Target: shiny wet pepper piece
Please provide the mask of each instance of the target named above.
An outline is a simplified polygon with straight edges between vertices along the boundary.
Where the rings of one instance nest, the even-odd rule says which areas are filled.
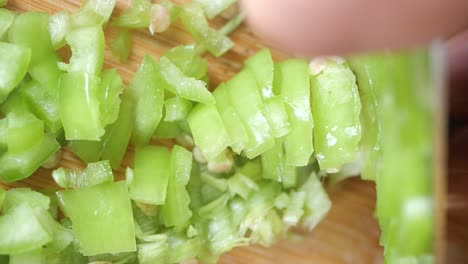
[[[315,124],[314,131],[316,157],[321,169],[332,172],[336,172],[340,170],[344,164],[356,161],[358,146],[361,136],[361,128],[360,119],[361,103],[355,76],[346,64],[337,62],[333,60],[328,60],[321,72],[316,75],[312,75],[311,81],[312,97],[312,110],[314,114],[314,120]],[[315,62],[311,61],[311,67],[313,67]]]
[[[99,88],[99,78],[89,74],[76,72],[63,74],[60,79],[60,84],[58,94],[58,104],[65,133],[66,140],[99,140],[105,131],[101,123],[100,111],[99,104],[100,104],[97,93]]]
[[[160,205],[165,203],[166,196],[169,176],[170,174],[170,165],[171,155],[168,149],[163,147],[149,146],[137,149],[135,156],[134,177],[129,189],[131,198],[136,201],[151,204]]]
[[[261,95],[264,100],[274,96],[273,90],[274,70],[274,64],[271,55],[270,51],[267,49],[263,49],[245,61],[245,66],[250,69],[253,73],[255,77],[259,91]]]
[[[310,80],[309,67],[305,61],[295,59],[283,62],[275,65],[275,77],[274,84],[275,93],[283,96],[290,125],[291,130],[285,137],[284,144],[286,161],[289,165],[298,166],[303,166],[307,165],[311,156],[314,151],[313,138],[313,134],[314,120],[313,122],[310,101]]]
[[[31,54],[30,67],[34,66],[55,52],[50,38],[49,29],[49,15],[45,13],[33,11],[34,12],[28,12],[18,15],[11,26],[8,32],[8,41],[11,43],[20,45],[31,50]]]
[[[79,10],[72,15],[72,24],[74,28],[81,27],[96,26],[100,26],[108,22],[116,4],[117,0],[85,0]]]
[[[135,144],[140,146],[148,143],[162,118],[162,113],[164,102],[164,89],[159,74],[159,65],[155,63],[153,59],[150,55],[146,55],[139,69],[136,73],[128,88],[135,98],[136,102],[134,130],[133,131],[133,141]]]
[[[0,103],[2,103],[10,93],[21,81],[24,77],[27,72],[29,66],[31,55],[31,50],[20,45],[18,45],[0,42]]]
[[[66,11],[61,11],[52,15],[49,20],[49,33],[51,37],[51,41],[54,49],[58,49],[62,47],[66,44],[65,38],[67,34],[71,31],[72,27],[71,23],[71,18],[70,14]]]
[[[125,10],[117,17],[111,21],[112,25],[124,28],[146,28],[150,26],[151,20],[151,7],[152,5],[150,1],[146,0],[135,0],[131,6],[131,7]]]
[[[44,122],[40,120],[35,116],[31,114],[21,114],[9,113],[6,118],[7,122],[7,129],[8,137],[7,141],[8,147],[8,152],[11,154],[17,154],[22,153],[31,149],[38,145],[43,141],[44,137]]]
[[[0,8],[0,38],[3,38],[5,34],[8,30],[12,24],[14,20],[16,15],[14,12],[4,8]]]
[[[106,183],[73,190],[64,190],[57,193],[60,205],[66,215],[71,219],[73,230],[79,242],[83,255],[88,256],[107,253],[115,253],[135,251],[136,247],[134,224],[129,194],[125,182]]]
[[[191,112],[187,120],[192,133],[195,144],[199,147],[207,160],[213,160],[227,148],[231,143],[231,139],[217,110],[215,105],[198,104]]]

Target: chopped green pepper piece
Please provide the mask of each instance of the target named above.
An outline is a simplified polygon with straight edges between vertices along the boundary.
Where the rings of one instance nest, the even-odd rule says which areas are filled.
[[[276,65],[275,72],[275,86],[276,94],[280,94],[283,96],[292,130],[285,137],[284,144],[286,161],[289,165],[296,166],[303,166],[307,165],[314,150],[313,142],[313,129],[314,123],[312,117],[310,102],[310,77],[308,65],[305,61],[299,60],[289,60]]]
[[[77,12],[72,15],[72,23],[75,28],[81,27],[96,26],[100,26],[106,23],[109,19],[111,15],[116,4],[117,0],[86,0]]]
[[[5,153],[8,149],[8,126],[7,119],[5,118],[1,119],[0,120],[0,156]]]
[[[31,52],[29,48],[25,48],[19,45],[11,44],[0,42],[0,104],[4,101],[8,95],[21,81],[24,77],[27,71],[30,62]]]
[[[284,188],[288,188],[296,186],[296,179],[297,177],[295,167],[288,164],[286,160],[285,155],[283,148],[283,144],[277,143],[274,147],[270,149],[263,153],[261,157],[262,163],[262,172],[263,178],[272,180],[283,183]]]
[[[205,13],[207,17],[211,19],[218,15],[228,8],[236,2],[236,0],[196,0],[195,2],[199,3],[202,6]]]
[[[172,151],[170,166],[170,171],[167,190],[166,200],[162,210],[162,214],[164,221],[166,227],[174,226],[176,230],[181,230],[189,225],[189,221],[192,215],[191,211],[189,208],[190,198],[186,188],[186,186],[189,180],[192,166],[192,153],[182,147],[175,145]]]
[[[70,59],[70,64],[61,64],[61,69],[70,72],[86,73],[92,75],[100,75],[103,66],[105,45],[104,34],[102,27],[98,26],[90,27],[77,29],[70,32],[66,35],[66,42],[70,45],[72,52],[72,56]]]
[[[274,66],[272,58],[269,49],[263,49],[245,61],[245,66],[252,71],[255,77],[257,83],[257,87],[263,99],[265,100],[274,96],[273,89],[274,70]]]
[[[202,8],[198,4],[190,3],[183,7],[180,13],[180,15],[183,24],[194,37],[200,43],[210,51],[215,56],[220,56],[230,49],[233,45],[231,40],[221,33],[210,27],[204,15]]]
[[[164,121],[172,122],[174,121],[185,120],[192,108],[192,104],[190,101],[180,97],[174,97],[165,101],[164,106],[165,104],[165,116]]]
[[[51,40],[53,46],[55,50],[62,48],[66,43],[65,39],[67,35],[71,29],[71,18],[70,14],[66,11],[60,11],[50,17],[49,22],[49,32]]]
[[[107,161],[102,161],[93,163],[89,163],[85,170],[79,171],[62,168],[53,171],[52,175],[55,181],[60,187],[65,188],[80,188],[99,184],[109,182],[113,182],[114,179],[111,167],[109,161],[105,160]]]
[[[8,0],[1,0],[0,2],[0,6],[4,6],[8,4]]]
[[[78,189],[61,191],[57,193],[62,208],[67,216],[71,219],[74,232],[79,241],[81,248],[81,252],[86,256],[108,253],[114,253],[136,251],[136,245],[131,204],[127,188],[124,182],[116,182],[114,183],[106,183]]]
[[[9,190],[6,194],[3,203],[3,207],[2,212],[6,212],[19,206],[23,204],[27,204],[34,209],[41,209],[45,211],[49,210],[50,202],[50,198],[42,194],[32,190],[28,188],[15,188]]]
[[[124,28],[146,28],[150,26],[151,20],[151,7],[152,5],[150,1],[146,0],[135,0],[129,9],[123,10],[125,11],[112,21],[112,25]]]
[[[26,204],[20,204],[20,205],[13,207],[0,217],[0,232],[2,235],[0,238],[0,254],[20,254],[39,248],[48,243],[52,240],[52,237],[48,230],[44,227],[41,221],[41,214],[47,214],[47,211],[41,210],[37,210]]]
[[[140,243],[137,245],[138,249],[138,259],[140,264],[166,263],[167,260],[168,250],[169,249],[167,239],[169,237],[165,234],[158,234],[156,235],[152,235],[144,238],[144,243]]]
[[[121,101],[119,96],[123,91],[125,87],[121,78],[119,74],[115,68],[104,71],[101,76],[101,81],[99,86],[98,99],[100,104],[101,122],[103,126],[114,123],[118,119],[119,108]]]
[[[160,68],[161,76],[164,81],[166,85],[165,88],[176,95],[186,99],[207,104],[214,104],[215,102],[213,96],[206,87],[206,83],[188,76],[184,75],[182,71],[173,63],[169,59],[165,57],[160,57]]]
[[[54,51],[51,41],[49,31],[49,15],[41,12],[27,12],[18,15],[9,29],[8,38],[9,42],[20,45],[31,50],[31,54],[30,67],[34,66],[52,54]]]
[[[15,18],[16,14],[13,12],[9,10],[4,8],[0,8],[0,39],[3,39],[6,33],[12,24]],[[1,7],[1,2],[0,5]]]
[[[19,254],[11,254],[10,257],[9,264],[26,264],[24,263],[33,264],[43,264],[44,262],[43,248],[37,248],[37,249]]]
[[[67,145],[74,154],[83,161],[87,163],[91,162],[95,162],[99,160],[101,156],[102,149],[104,144],[103,139],[102,139],[98,141],[82,140],[70,140]],[[106,133],[103,137],[104,138],[106,137]]]
[[[133,135],[133,139],[134,143],[140,146],[148,143],[150,139],[157,127],[162,117],[162,112],[164,101],[164,91],[158,74],[159,68],[150,55],[146,55],[140,68],[136,73],[132,81],[129,86],[129,89],[136,99],[135,120]]]
[[[26,151],[17,154],[7,153],[0,157],[0,177],[3,181],[7,182],[11,182],[29,177],[39,168],[44,161],[45,161],[59,149],[60,145],[52,135],[45,134],[44,138],[40,144]]]
[[[238,172],[232,176],[228,179],[228,189],[231,195],[232,196],[237,195],[236,194],[245,199],[249,196],[252,191],[258,191],[259,189],[258,185],[251,179],[243,174]]]
[[[279,138],[284,136],[288,134],[291,129],[291,125],[288,119],[288,115],[284,101],[283,96],[274,96],[264,101],[265,112],[272,130],[272,134],[275,138]]]
[[[24,114],[20,115],[13,113],[7,114],[8,132],[8,153],[14,155],[26,152],[34,148],[39,145],[43,141],[44,137],[44,121],[37,119],[33,114]]]
[[[147,146],[136,150],[135,159],[134,177],[129,189],[131,198],[134,200],[150,204],[160,205],[165,203],[166,196],[169,176],[170,172],[170,153],[165,147]]]
[[[321,169],[327,170],[329,172],[336,172],[342,169],[343,165],[355,161],[358,150],[358,146],[361,136],[361,129],[359,117],[361,108],[361,104],[360,100],[355,76],[346,64],[328,59],[328,61],[318,63],[326,63],[321,72],[312,76],[311,82],[312,96],[312,110],[314,114],[315,125],[314,130],[316,157]],[[313,60],[310,67],[314,66]],[[321,58],[317,60],[325,60]]]
[[[301,223],[309,230],[314,229],[319,222],[326,216],[331,207],[331,202],[316,174],[312,173],[307,180],[298,190],[306,194],[304,205],[304,214],[301,219]]]
[[[6,191],[2,188],[0,188],[0,211],[4,210],[3,209],[4,200],[6,195]]]
[[[245,151],[246,156],[251,159],[259,155],[274,146],[274,139],[271,134],[272,131],[267,119],[264,106],[257,88],[257,86],[254,75],[246,68],[227,83],[230,101],[240,118],[248,133],[249,141]],[[242,101],[238,99],[242,97]]]
[[[231,144],[231,140],[215,105],[198,104],[191,112],[187,120],[191,130],[195,144],[199,147],[207,160],[211,160],[216,158],[220,154]]]
[[[112,41],[110,45],[110,47],[114,56],[119,59],[119,61],[123,63],[128,61],[129,55],[130,57],[131,47],[131,38],[132,34],[131,30],[125,29],[120,29],[116,37]]]
[[[187,260],[194,259],[199,253],[201,245],[201,242],[197,235],[196,237],[189,238],[184,234],[173,232],[169,232],[168,241],[169,246],[168,255],[168,263],[182,263]]]
[[[58,104],[65,133],[66,140],[99,140],[105,131],[101,123],[98,94],[99,84],[99,78],[87,73],[72,72],[61,75],[58,93]]]
[[[188,45],[183,45],[173,48],[164,54],[165,58],[166,57],[178,67],[182,72],[184,74],[190,77],[201,80],[205,78],[207,74],[208,63],[206,59],[202,57],[197,52],[197,46],[194,44],[190,44]]]

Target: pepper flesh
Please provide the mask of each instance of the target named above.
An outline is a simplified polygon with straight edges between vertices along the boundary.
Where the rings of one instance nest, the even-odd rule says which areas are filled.
[[[1,42],[0,45],[0,103],[2,103],[10,93],[21,81],[24,77],[27,72],[29,65],[31,56],[31,52],[29,48],[25,48],[19,45],[5,43]]]

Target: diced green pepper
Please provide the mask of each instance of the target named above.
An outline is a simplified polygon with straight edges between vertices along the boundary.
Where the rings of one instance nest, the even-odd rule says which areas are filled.
[[[162,120],[159,124],[154,134],[155,139],[156,138],[165,139],[174,139],[184,133],[184,131],[181,127],[179,122],[169,122]]]
[[[175,121],[182,120],[186,119],[192,108],[192,104],[189,100],[179,97],[172,97],[174,98],[167,99],[164,104],[165,108],[165,114],[164,121],[172,122]]]
[[[124,28],[146,28],[150,26],[151,20],[151,2],[147,0],[135,0],[129,9],[127,9],[119,16],[112,21],[112,25]]]
[[[129,55],[130,57],[131,47],[131,38],[132,34],[131,30],[125,29],[120,29],[116,37],[112,41],[110,45],[110,47],[114,56],[119,59],[119,61],[123,63],[128,61]]]
[[[3,39],[6,33],[12,24],[15,18],[16,14],[13,12],[9,10],[4,8],[0,8],[0,39]],[[2,6],[1,4],[0,2],[0,6]]]
[[[57,193],[61,207],[66,215],[71,219],[74,232],[80,244],[82,253],[86,256],[108,253],[130,252],[136,250],[136,245],[131,204],[127,188],[124,182],[117,182],[113,183],[106,183],[88,187],[72,190],[65,190]]]
[[[194,37],[200,43],[210,51],[214,56],[220,56],[230,49],[233,45],[231,40],[221,33],[210,27],[204,15],[203,10],[198,4],[191,3],[184,6],[184,7],[181,11],[180,16],[184,25],[188,30]]]
[[[232,196],[237,195],[236,194],[245,199],[249,196],[252,191],[258,191],[259,189],[258,185],[251,179],[243,174],[238,172],[232,176],[228,179],[228,189],[231,195]]]
[[[49,32],[54,49],[58,49],[64,46],[66,42],[65,40],[66,36],[71,30],[72,25],[71,24],[71,18],[70,14],[66,11],[60,11],[50,17],[49,22]]]
[[[313,142],[313,131],[314,123],[312,117],[310,102],[310,79],[309,68],[306,62],[301,60],[289,60],[275,65],[275,79],[274,81],[276,94],[280,94],[283,96],[292,130],[285,137],[284,144],[286,161],[289,165],[296,166],[303,166],[307,165],[314,150]]]
[[[123,91],[125,87],[121,78],[119,74],[115,68],[102,72],[100,86],[99,84],[98,98],[100,105],[101,122],[103,126],[114,123],[118,117],[119,108],[121,101],[119,96]]]
[[[231,144],[231,140],[222,120],[217,110],[215,105],[200,104],[194,108],[190,114],[187,120],[191,130],[195,143],[201,150],[206,159],[210,160],[214,159]]]
[[[304,205],[304,214],[301,219],[301,223],[309,230],[314,229],[319,222],[326,216],[331,207],[331,202],[316,174],[312,173],[307,180],[299,189],[302,193],[303,191],[306,195]]]
[[[29,48],[25,48],[21,46],[17,45],[0,42],[0,103],[2,103],[13,89],[19,84],[24,77],[27,71],[30,62],[31,52]]]
[[[8,153],[14,155],[26,152],[34,148],[39,145],[43,141],[44,137],[44,121],[37,119],[33,114],[26,114],[20,115],[13,113],[7,114],[8,134]]]
[[[254,75],[257,83],[257,87],[261,95],[264,100],[270,98],[274,96],[273,90],[274,70],[274,66],[272,58],[269,49],[263,49],[245,61],[245,65]]]
[[[72,52],[72,56],[70,59],[70,64],[60,64],[63,71],[85,73],[98,76],[102,70],[104,59],[104,52],[105,46],[104,33],[102,27],[98,26],[90,27],[77,29],[70,32],[66,35],[66,42],[70,45]]]
[[[274,145],[274,139],[271,134],[272,131],[267,119],[264,106],[257,88],[257,86],[254,75],[246,68],[227,83],[230,101],[234,108],[239,114],[239,116],[247,131],[249,137],[249,141],[245,151],[246,156],[251,159],[266,151]],[[238,99],[242,97],[242,101]]]
[[[62,123],[59,112],[57,102],[57,98],[56,93],[51,93],[47,90],[42,87],[37,81],[32,81],[24,86],[22,90],[22,94],[27,101],[33,113],[42,120],[44,120],[45,123],[50,132],[54,134],[58,132],[62,129]]]
[[[113,182],[114,179],[111,167],[109,161],[105,160],[107,161],[102,161],[93,163],[89,163],[85,170],[81,171],[71,170],[63,168],[60,168],[52,172],[52,175],[55,181],[60,187],[65,188],[81,188],[100,184],[108,182]]]
[[[284,136],[288,134],[291,129],[291,125],[288,119],[288,115],[284,101],[283,96],[274,96],[264,101],[264,105],[266,114],[270,125],[272,130],[272,134],[275,138],[279,138]]]
[[[173,48],[164,54],[165,58],[166,57],[178,67],[182,72],[184,74],[190,77],[201,80],[206,76],[208,64],[206,59],[200,56],[197,52],[197,46],[193,44],[183,45]]]
[[[20,254],[39,248],[48,243],[52,240],[52,236],[41,221],[40,214],[48,213],[47,211],[41,210],[36,210],[27,204],[22,204],[12,208],[0,217],[0,232],[2,235],[0,238],[0,254]]]
[[[146,237],[144,243],[140,243],[137,245],[138,249],[138,260],[140,264],[164,263],[166,263],[167,259],[168,251],[169,249],[167,240],[168,236],[165,234],[159,234]]]
[[[60,145],[53,136],[49,134],[45,134],[44,138],[40,144],[32,148],[20,153],[16,154],[7,153],[0,157],[0,177],[3,181],[7,182],[11,182],[22,179],[26,178],[32,175],[42,164],[45,161],[59,149],[60,149]]]
[[[77,12],[72,15],[72,22],[74,27],[100,26],[106,23],[109,19],[112,13],[117,1],[115,0],[86,0]]]
[[[245,149],[249,142],[248,143],[249,138],[246,129],[239,116],[239,113],[235,110],[230,102],[228,91],[228,87],[223,83],[217,87],[213,93],[216,100],[216,106],[226,128],[227,132],[232,140],[230,147],[238,154],[239,154]]]
[[[4,210],[3,209],[3,205],[6,194],[6,191],[2,188],[0,188],[0,211]]]
[[[160,205],[165,203],[166,196],[169,176],[170,172],[170,160],[171,156],[169,151],[165,147],[148,146],[143,148],[137,149],[135,159],[134,177],[129,189],[131,198],[134,200],[150,204]]]
[[[103,144],[101,159],[105,160],[109,160],[112,168],[115,169],[119,168],[124,156],[128,146],[132,132],[135,113],[135,101],[132,95],[128,92],[124,92],[121,99],[122,99],[120,106],[119,114],[117,119],[111,126],[106,129],[107,130],[105,138]]]
[[[7,119],[5,118],[1,119],[0,120],[0,156],[5,153],[8,149],[8,126]]]
[[[8,39],[11,43],[20,45],[31,50],[30,67],[34,66],[42,61],[53,53],[55,52],[50,38],[49,29],[49,15],[45,13],[33,11],[34,12],[25,12],[16,17],[8,32]]]
[[[208,104],[214,104],[215,102],[213,96],[206,87],[206,83],[188,76],[184,75],[182,71],[173,63],[169,59],[165,57],[160,57],[160,70],[162,79],[166,83],[165,88],[176,95],[189,100],[203,103]]]
[[[278,182],[282,182],[284,188],[296,187],[297,175],[295,167],[288,164],[285,155],[282,142],[278,142],[274,147],[270,149],[263,153],[261,157],[262,165],[262,172],[263,178],[273,180]]]
[[[330,60],[325,62],[325,65],[321,72],[316,75],[312,75],[311,81],[312,97],[312,110],[314,114],[314,121],[315,125],[314,130],[316,157],[321,169],[331,172],[336,172],[342,169],[344,164],[355,161],[358,150],[358,146],[361,136],[360,115],[361,105],[355,76],[346,64],[341,63]],[[312,67],[315,61],[311,61]]]
[[[162,117],[162,112],[164,101],[164,90],[159,75],[159,65],[156,64],[150,55],[146,55],[140,68],[129,85],[129,89],[136,99],[135,120],[133,135],[133,139],[134,143],[140,146],[148,143],[150,139],[157,127]]]
[[[60,84],[58,92],[58,104],[61,117],[67,140],[99,140],[105,131],[101,123],[98,94],[99,84],[99,78],[86,73],[75,72],[63,74],[60,79]]]
[[[23,204],[27,204],[34,209],[41,209],[45,211],[49,210],[50,202],[50,198],[42,194],[32,190],[28,188],[15,188],[9,190],[6,194],[4,199],[2,212],[6,212],[15,208]]]
[[[211,19],[218,15],[236,2],[236,0],[196,0],[195,2],[200,3],[198,4],[202,5],[204,11],[207,17]]]
[[[175,145],[172,151],[171,157],[170,170],[165,204],[162,209],[162,213],[165,226],[168,227],[174,226],[176,230],[181,230],[189,225],[189,221],[192,215],[190,208],[189,210],[190,198],[186,188],[186,186],[189,180],[192,166],[192,153],[182,147]]]
[[[95,162],[99,160],[101,156],[102,149],[104,144],[103,140],[106,138],[107,134],[105,134],[102,138],[102,139],[98,141],[84,140],[70,140],[67,145],[74,154],[83,161],[87,163],[91,162]]]

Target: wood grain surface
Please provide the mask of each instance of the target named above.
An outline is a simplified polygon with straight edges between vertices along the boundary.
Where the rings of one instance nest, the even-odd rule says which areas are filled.
[[[378,242],[380,235],[378,225],[374,217],[375,197],[375,187],[373,183],[362,181],[358,179],[350,179],[327,188],[333,203],[333,207],[323,222],[313,232],[307,232],[299,228],[295,229],[294,233],[299,235],[292,239],[285,239],[278,242],[275,246],[268,248],[254,246],[238,248],[224,255],[220,263],[251,263],[255,264],[280,263],[314,263],[327,264],[356,263],[383,263],[383,251]],[[116,67],[127,85],[146,54],[150,53],[155,59],[172,47],[181,44],[194,42],[192,38],[177,22],[165,33],[152,36],[146,31],[135,31],[132,40],[132,52],[128,63],[122,64],[112,56],[111,52],[107,49],[105,55],[105,68]],[[221,81],[229,79],[242,68],[243,61],[266,45],[244,25],[236,31],[231,36],[235,43],[234,48],[219,59],[207,54],[209,65],[208,69],[212,89]],[[54,13],[64,9],[72,12],[77,10],[82,0],[10,0],[7,8],[21,12],[35,10]],[[0,181],[0,187],[9,188],[13,187],[52,188],[57,187],[51,177],[51,170],[41,168],[31,177],[25,180],[6,185]],[[62,160],[58,166],[69,168],[82,168],[85,164],[64,147]],[[123,178],[123,172],[125,167],[132,165],[134,149],[130,146],[121,168],[115,172],[117,178]],[[114,14],[118,14],[129,5],[130,0],[119,0]],[[109,27],[105,30],[107,42],[116,36],[116,28]],[[282,60],[287,56],[273,49],[272,53],[275,60]],[[219,27],[227,21],[220,18],[212,20],[213,26]],[[460,249],[453,253],[457,260],[462,260],[464,251]],[[69,57],[69,51],[61,50],[62,56]],[[455,246],[460,242],[453,238]],[[152,142],[156,144],[163,144],[166,142]],[[468,232],[459,225],[466,235]],[[463,263],[451,261],[447,263]]]

